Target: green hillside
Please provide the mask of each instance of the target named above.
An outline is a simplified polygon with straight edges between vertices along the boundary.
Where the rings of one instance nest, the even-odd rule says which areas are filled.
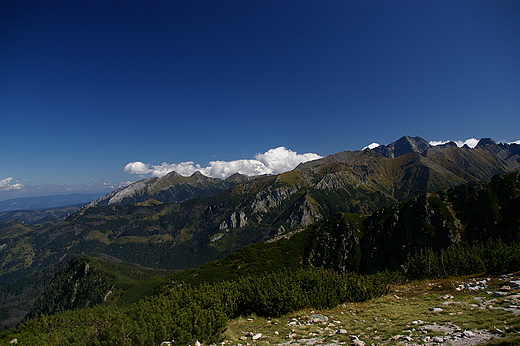
[[[82,208],[58,224],[32,229],[12,227],[0,244],[0,288],[11,307],[21,304],[31,305],[34,300],[25,301],[19,296],[11,296],[11,286],[18,286],[18,280],[32,280],[47,268],[58,268],[77,255],[103,254],[119,260],[150,268],[168,270],[194,269],[223,258],[246,246],[279,237],[286,239],[260,254],[250,255],[261,260],[280,254],[284,259],[275,258],[266,264],[241,264],[254,272],[265,268],[296,267],[296,257],[308,265],[331,268],[343,272],[351,270],[370,273],[389,268],[398,269],[408,254],[428,245],[438,250],[458,242],[485,238],[492,234],[502,234],[504,241],[516,240],[517,207],[504,196],[506,192],[487,187],[488,194],[480,190],[495,174],[518,171],[519,165],[518,145],[500,145],[486,139],[474,149],[452,146],[432,147],[419,138],[404,137],[398,141],[379,150],[344,152],[302,164],[292,171],[273,176],[265,176],[252,179],[233,178],[233,186],[216,195],[189,199],[179,203],[165,203],[156,199],[142,200],[138,203],[99,205]],[[199,186],[204,182],[219,183],[198,173],[188,178],[172,174],[168,178],[153,181],[159,192],[168,190],[166,180],[170,179],[173,186]],[[50,282],[44,279],[28,296],[37,297]],[[312,224],[327,225],[328,218],[339,213],[340,221],[321,228]],[[459,190],[437,191],[470,182]],[[225,273],[217,262],[213,262],[213,271]],[[231,268],[226,276],[234,277],[232,265],[223,263]],[[283,241],[287,241],[294,249],[283,248]],[[320,236],[306,235],[314,229]],[[306,236],[312,238],[311,245],[307,244]],[[475,209],[487,211],[472,214]]]

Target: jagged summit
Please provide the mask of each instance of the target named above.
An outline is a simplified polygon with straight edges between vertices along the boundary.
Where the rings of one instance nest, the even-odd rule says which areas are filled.
[[[484,150],[515,166],[520,167],[520,145],[515,143],[506,144],[504,143],[496,143],[493,139],[489,138],[482,138],[477,144],[475,148]]]
[[[403,136],[398,140],[387,145],[381,145],[372,149],[374,151],[379,153],[385,157],[390,158],[398,157],[412,152],[424,153],[428,149],[432,147],[427,141],[420,137],[415,137]]]
[[[387,158],[396,158],[414,152],[426,156],[428,150],[434,148],[437,150],[441,150],[449,148],[458,148],[459,146],[456,142],[452,141],[437,145],[432,145],[422,138],[418,137],[403,136],[399,139],[386,145],[379,145],[375,143],[365,147],[363,151],[370,151],[378,153]],[[461,149],[481,149],[515,166],[520,167],[520,145],[515,143],[498,143],[490,138],[481,138],[474,148],[464,144]]]
[[[153,199],[162,202],[173,202],[177,203],[191,198],[211,196],[226,190],[236,184],[246,180],[237,176],[232,179],[220,180],[222,179],[208,177],[197,171],[190,176],[186,177],[174,171],[172,171],[162,177],[148,178],[138,181],[113,191],[108,194],[97,199],[86,205],[87,206],[122,204],[135,203],[143,202],[149,199]]]
[[[396,159],[408,154],[417,153],[421,158],[410,158],[410,167],[415,167],[419,164],[425,172],[429,172],[429,178],[423,177],[418,180],[440,188],[450,186],[443,183],[447,179],[460,184],[468,179],[489,179],[492,174],[508,171],[512,167],[516,169],[520,168],[520,145],[497,143],[489,138],[482,138],[474,149],[466,145],[461,148],[454,141],[434,146],[421,137],[404,136],[386,145],[368,146],[363,150],[339,152],[323,158],[302,163],[296,167],[294,171],[300,171],[313,167],[318,167],[333,163],[340,163],[355,167],[359,172],[367,170],[361,175],[366,175],[364,179],[372,179],[370,172],[380,170],[380,158],[391,159]],[[164,176],[140,180],[125,187],[116,190],[92,202],[87,206],[136,203],[152,199],[162,202],[179,202],[196,197],[207,197],[220,193],[237,184],[246,183],[252,180],[261,178],[261,176],[248,176],[236,173],[225,179],[207,177],[198,171],[187,177],[173,171]],[[473,169],[461,169],[458,164],[463,161],[475,168]],[[377,183],[385,185],[389,184],[387,180]],[[456,176],[447,177],[450,173]],[[423,192],[428,189],[420,188]],[[478,167],[488,167],[483,169]]]

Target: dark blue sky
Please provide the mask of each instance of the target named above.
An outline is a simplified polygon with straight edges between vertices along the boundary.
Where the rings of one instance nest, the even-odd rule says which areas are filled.
[[[485,137],[508,141],[520,140],[520,1],[247,1],[49,1],[7,0],[0,3],[0,191],[0,200],[18,195],[59,191],[68,188],[75,192],[105,184],[107,190],[123,181],[141,178],[124,172],[125,165],[136,160],[151,165],[192,161],[206,168],[208,161],[250,159],[280,145],[299,153],[316,153],[323,156],[345,150],[357,150],[372,142],[389,143],[404,135],[420,136],[428,140],[461,140]],[[65,184],[57,190],[55,184]]]

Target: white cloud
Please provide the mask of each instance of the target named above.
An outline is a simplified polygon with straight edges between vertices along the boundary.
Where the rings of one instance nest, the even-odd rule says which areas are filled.
[[[434,146],[441,145],[451,142],[454,142],[459,147],[466,145],[471,148],[475,148],[478,143],[479,140],[474,138],[471,138],[464,141],[450,141],[452,140],[444,141],[429,141],[430,145]]]
[[[254,159],[245,159],[230,161],[210,161],[207,167],[202,167],[192,161],[171,164],[164,162],[160,165],[152,165],[137,161],[129,163],[125,166],[124,171],[131,174],[148,175],[160,177],[165,175],[170,172],[175,171],[184,176],[189,176],[198,171],[207,176],[224,179],[235,173],[239,173],[247,175],[277,174],[292,170],[300,163],[321,158],[319,155],[312,153],[299,154],[291,150],[284,147],[280,147],[271,149],[264,153],[259,153],[255,155]]]
[[[136,162],[132,162],[127,164],[124,168],[124,171],[133,174],[146,174],[150,172],[150,168],[145,164],[143,162],[137,161]]]
[[[292,170],[300,163],[309,161],[321,158],[322,157],[314,153],[297,154],[297,153],[284,147],[279,147],[277,148],[268,150],[268,151],[262,154],[260,153],[255,155],[255,159],[263,163],[268,169],[272,170],[272,174],[277,174]]]
[[[23,189],[24,186],[17,180],[12,177],[10,177],[0,180],[0,190],[6,191],[13,190],[19,190]]]
[[[371,150],[375,148],[380,146],[380,144],[375,142],[373,143],[372,143],[364,147],[362,150],[369,149]]]
[[[233,174],[238,173],[246,175],[252,175],[275,174],[275,173],[261,162],[257,160],[251,159],[242,159],[244,160],[226,161],[213,161],[209,163],[208,167],[200,169],[201,173],[207,176],[219,178],[224,178],[228,177]]]

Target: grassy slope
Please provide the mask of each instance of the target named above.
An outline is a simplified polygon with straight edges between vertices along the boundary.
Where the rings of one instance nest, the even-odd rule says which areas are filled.
[[[462,331],[471,330],[478,336],[464,340],[469,344],[475,345],[492,336],[494,337],[493,343],[507,345],[520,345],[520,308],[516,314],[502,309],[512,303],[510,298],[502,297],[484,307],[478,303],[497,298],[485,291],[495,292],[504,281],[495,277],[487,289],[478,291],[458,291],[454,288],[463,282],[473,282],[483,279],[480,275],[439,279],[435,281],[422,281],[392,286],[391,291],[388,295],[365,302],[344,304],[333,309],[321,311],[301,310],[276,319],[269,319],[252,316],[238,318],[228,322],[225,345],[235,345],[239,343],[251,342],[251,337],[246,336],[247,333],[262,334],[262,339],[252,341],[258,345],[304,342],[309,339],[317,338],[319,343],[350,343],[350,335],[356,335],[368,345],[397,345],[406,342],[401,338],[395,338],[399,335],[413,337],[412,343],[424,344],[427,336],[431,339],[435,336],[445,336],[446,331],[433,329],[447,329],[456,325]],[[328,323],[306,323],[313,312],[329,317]],[[439,307],[444,310],[438,313],[429,310],[433,307]],[[338,329],[345,329],[347,334],[335,334]],[[489,334],[497,328],[504,333]],[[454,298],[442,299],[444,295],[450,295]],[[302,325],[289,325],[296,321]],[[479,335],[477,331],[486,331]],[[412,321],[420,321],[414,325]]]

